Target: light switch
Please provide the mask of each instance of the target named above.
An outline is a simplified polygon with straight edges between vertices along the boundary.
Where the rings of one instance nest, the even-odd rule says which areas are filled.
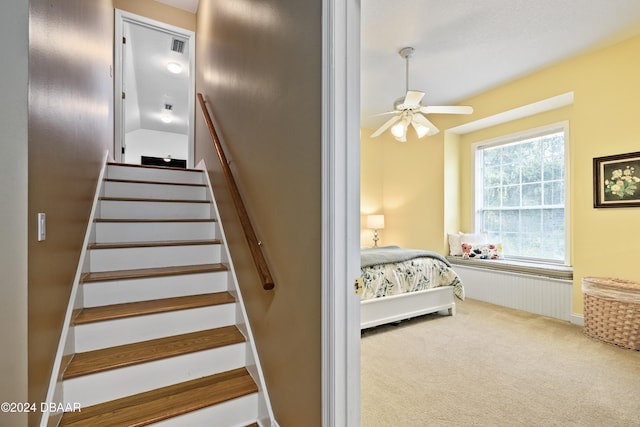
[[[46,217],[45,213],[38,213],[37,215],[38,227],[38,241],[44,241],[46,238]]]

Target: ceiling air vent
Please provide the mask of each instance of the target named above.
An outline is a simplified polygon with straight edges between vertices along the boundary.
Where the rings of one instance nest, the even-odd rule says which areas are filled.
[[[184,53],[185,43],[183,40],[178,40],[180,39],[173,38],[171,44],[171,51],[176,52],[182,54]]]
[[[164,108],[166,110],[171,111],[173,107],[173,106],[174,105],[165,103]]]

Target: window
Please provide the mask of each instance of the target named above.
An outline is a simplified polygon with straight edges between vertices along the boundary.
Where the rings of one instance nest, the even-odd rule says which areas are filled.
[[[492,242],[502,242],[504,258],[518,258],[551,262],[568,263],[568,242],[566,178],[567,167],[565,162],[567,128],[564,124],[548,128],[535,130],[519,135],[477,144],[475,148],[476,229],[488,233]]]

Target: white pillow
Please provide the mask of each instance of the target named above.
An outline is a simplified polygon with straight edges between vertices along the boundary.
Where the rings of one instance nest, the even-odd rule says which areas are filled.
[[[450,256],[461,256],[463,255],[461,246],[462,242],[462,237],[463,233],[460,232],[456,233],[449,233],[448,238],[450,249]]]
[[[487,244],[491,242],[488,241],[488,233],[484,232],[478,233],[461,233],[461,243],[467,243],[473,245]]]

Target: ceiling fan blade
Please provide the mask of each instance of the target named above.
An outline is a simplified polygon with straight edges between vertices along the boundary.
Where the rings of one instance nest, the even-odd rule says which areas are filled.
[[[376,114],[370,117],[376,117],[385,115],[394,114],[398,114],[400,113],[396,110],[397,111],[389,111],[381,113]]]
[[[409,90],[406,94],[403,104],[405,109],[408,108],[414,108],[419,106],[421,101],[425,94],[424,92],[418,91],[413,91]]]
[[[424,106],[420,108],[420,112],[427,114],[469,114],[473,113],[473,108],[470,106]]]
[[[429,129],[426,134],[426,136],[436,135],[440,131],[434,124],[425,117],[419,113],[415,113],[413,116],[412,124],[418,133],[420,133],[419,126],[423,126]]]
[[[398,116],[393,117],[386,122],[371,135],[369,136],[372,137],[376,137],[383,133],[385,131],[400,119],[401,117],[400,115],[396,115]]]

